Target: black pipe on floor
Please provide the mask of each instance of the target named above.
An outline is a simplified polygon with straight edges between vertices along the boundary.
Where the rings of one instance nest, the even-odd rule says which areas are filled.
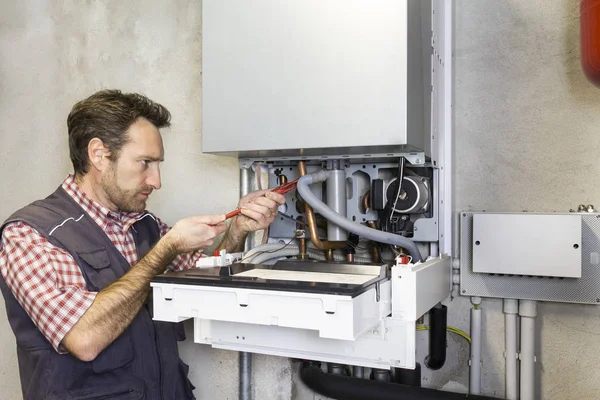
[[[319,367],[313,365],[307,364],[300,371],[302,381],[311,389],[317,393],[334,399],[343,400],[498,400],[490,397],[475,395],[469,395],[423,388],[395,383],[376,381],[364,379],[357,379],[345,376],[324,373]]]
[[[432,370],[438,370],[444,365],[446,358],[446,352],[447,308],[446,306],[439,304],[430,310],[429,315],[429,354],[425,359],[425,365]]]
[[[414,370],[398,368],[394,368],[394,374],[393,381],[396,383],[412,386],[421,387],[421,365],[417,362]]]

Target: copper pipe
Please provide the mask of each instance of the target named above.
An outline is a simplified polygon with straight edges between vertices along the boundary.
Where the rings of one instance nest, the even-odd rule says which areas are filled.
[[[353,263],[355,258],[354,259],[354,254],[349,252],[346,255],[346,259],[348,263]]]
[[[370,207],[370,192],[371,191],[367,192],[363,198],[362,206],[363,206],[365,212],[372,207]]]
[[[330,241],[322,241],[319,239],[315,215],[313,209],[305,202],[304,207],[307,221],[307,225],[312,243],[320,250],[326,250],[337,249],[341,248],[346,247],[346,242],[342,241],[338,242]],[[299,169],[299,173],[301,177],[306,175],[306,166],[304,161],[299,161],[298,164]]]
[[[372,244],[373,248],[372,249],[374,260],[375,264],[376,263],[380,262],[381,258],[381,256],[378,248],[376,246],[374,241]],[[375,229],[376,229],[376,225],[375,221],[368,221],[367,223],[370,228]]]
[[[288,181],[288,179],[286,175],[281,174],[280,176],[279,174],[279,185],[283,185],[287,183]]]
[[[308,258],[306,242],[306,239],[304,238],[300,238],[299,241],[299,254],[298,259],[301,260],[307,260]]]
[[[329,249],[325,251],[326,255],[326,260],[330,262],[334,261],[333,249]]]

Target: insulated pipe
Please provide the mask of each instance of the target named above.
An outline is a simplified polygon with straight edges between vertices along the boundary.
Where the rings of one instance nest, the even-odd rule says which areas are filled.
[[[346,175],[345,170],[340,169],[339,161],[333,163],[333,167],[329,172],[326,184],[327,204],[333,211],[345,217],[347,213],[346,182]],[[328,221],[327,228],[327,235],[328,241],[348,241],[348,233],[343,229],[331,221]]]
[[[247,262],[254,264],[261,264],[267,261],[274,259],[283,257],[298,256],[300,250],[296,247],[291,247],[289,246],[283,249],[267,253],[259,254]]]
[[[245,261],[250,260],[257,254],[259,253],[276,251],[282,248],[283,246],[282,244],[278,243],[269,243],[257,246],[251,250],[244,254],[243,260]],[[295,248],[295,245],[291,245],[294,246]]]
[[[326,374],[319,368],[315,366],[302,367],[300,372],[302,381],[311,389],[317,393],[334,399],[345,400],[370,400],[374,399],[381,400],[461,400],[495,400],[491,397],[473,395],[468,395],[451,392],[405,385],[397,383],[377,381],[366,379],[356,379],[341,375]]]
[[[305,211],[308,229],[312,243],[319,249],[322,250],[337,249],[341,248],[346,247],[346,242],[324,242],[319,239],[316,220],[314,212],[312,208],[308,203],[309,202],[304,201],[305,205]],[[306,175],[306,166],[304,161],[299,161],[298,164],[299,171],[299,175],[302,177]]]
[[[518,400],[519,391],[518,382],[518,371],[517,336],[517,315],[519,311],[518,301],[514,299],[503,299],[503,311],[505,315],[505,355],[506,359],[505,372],[505,398],[508,400]]]
[[[285,249],[295,249],[299,254],[300,246],[293,244],[282,245],[281,243],[269,243],[254,247],[254,248],[243,255],[242,263],[249,263],[259,254],[271,253]],[[365,253],[360,253],[363,255],[355,254],[355,262],[369,263],[373,262],[369,256]],[[325,260],[325,255],[321,252],[313,248],[307,248],[307,253],[311,253],[311,258],[317,258]],[[335,261],[346,261],[345,256],[337,253],[333,253]]]
[[[246,262],[254,264],[260,264],[272,259],[291,256],[299,256],[299,248],[295,246],[288,246],[278,250],[258,254],[250,259],[247,259]],[[307,253],[309,258],[324,261],[328,261],[321,251],[312,249],[308,249]],[[371,263],[371,259],[366,257],[355,257],[355,262],[362,263]],[[333,261],[346,261],[346,256],[337,254],[333,253]]]
[[[471,344],[470,374],[469,387],[469,394],[480,394],[481,388],[481,343],[482,339],[481,324],[481,310],[479,306],[481,303],[481,298],[472,296],[471,301],[474,307],[471,310],[471,324],[470,328]]]
[[[373,375],[372,379],[376,381],[385,382],[389,382],[391,381],[390,370],[378,369],[372,369],[372,375]]]
[[[425,359],[425,363],[428,368],[434,370],[438,370],[444,365],[446,358],[446,354],[447,309],[444,305],[439,304],[430,310],[429,347],[429,354]]]
[[[519,300],[519,314],[521,317],[521,349],[520,354],[521,368],[520,391],[520,400],[533,400],[535,396],[535,319],[537,312],[536,302],[528,300]]]
[[[421,365],[417,362],[415,365],[415,369],[412,370],[410,369],[394,368],[394,382],[401,384],[412,386],[421,387]]]
[[[321,171],[313,174],[306,175],[299,179],[297,184],[297,188],[304,201],[325,218],[348,231],[362,237],[383,243],[390,244],[406,248],[412,257],[414,263],[422,261],[423,259],[419,250],[415,242],[400,235],[395,234],[372,229],[363,225],[355,223],[336,213],[314,195],[310,189],[309,185],[315,183],[324,182],[328,176],[328,171]]]
[[[239,400],[252,400],[252,354],[247,352],[239,352]],[[250,192],[250,176],[248,168],[242,168],[240,175],[240,195],[242,197]],[[244,248],[247,252],[251,247],[252,243],[252,239],[251,235],[247,235]]]
[[[357,379],[363,379],[364,377],[364,367],[358,366],[353,366],[353,377]]]

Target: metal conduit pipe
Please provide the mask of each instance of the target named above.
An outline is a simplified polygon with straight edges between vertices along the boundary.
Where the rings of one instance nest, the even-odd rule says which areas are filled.
[[[314,246],[321,250],[325,250],[338,249],[346,247],[346,242],[336,242],[320,241],[317,228],[316,220],[314,212],[312,208],[308,203],[304,202],[305,206],[306,221],[312,243],[314,244]],[[304,161],[298,161],[299,174],[301,177],[306,175],[306,166]]]
[[[505,369],[505,396],[507,400],[518,400],[519,395],[518,376],[517,330],[517,317],[519,310],[518,301],[515,299],[503,299],[503,311],[505,315],[505,356],[506,360]]]
[[[374,399],[381,400],[467,400],[494,400],[494,398],[485,396],[463,394],[424,388],[383,381],[377,381],[366,379],[357,379],[341,375],[336,375],[324,373],[319,367],[309,365],[302,368],[300,372],[302,381],[312,390],[317,393],[334,399],[345,400],[370,400]]]
[[[239,352],[239,400],[252,400],[252,354],[247,352]],[[240,198],[250,192],[250,174],[248,168],[242,168],[240,175]],[[246,237],[244,249],[246,251],[250,250],[252,243],[252,238],[250,234]]]

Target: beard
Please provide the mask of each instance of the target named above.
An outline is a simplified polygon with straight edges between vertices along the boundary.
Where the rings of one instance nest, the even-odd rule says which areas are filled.
[[[121,211],[130,212],[143,212],[146,208],[146,198],[139,196],[143,193],[151,193],[153,189],[150,187],[145,186],[134,190],[123,189],[117,184],[116,168],[112,167],[103,176],[100,183],[109,200]]]

